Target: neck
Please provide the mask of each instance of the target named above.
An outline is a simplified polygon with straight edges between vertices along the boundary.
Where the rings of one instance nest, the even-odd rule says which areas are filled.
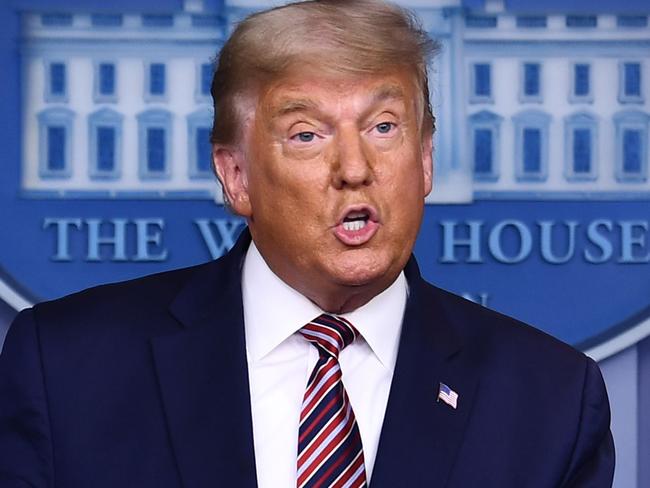
[[[343,314],[351,312],[365,305],[375,297],[391,286],[397,276],[384,280],[378,281],[368,284],[355,286],[343,285],[323,286],[316,288],[306,283],[293,283],[280,277],[287,284],[317,305],[323,311],[334,314]]]
[[[346,296],[329,296],[325,297],[319,296],[318,297],[305,295],[320,308],[326,312],[334,314],[345,314],[353,311],[369,302],[369,301],[377,295],[367,296],[363,293],[353,293]]]

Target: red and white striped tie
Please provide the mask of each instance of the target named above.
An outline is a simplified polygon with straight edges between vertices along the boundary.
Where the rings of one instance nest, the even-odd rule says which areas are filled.
[[[355,340],[359,332],[344,318],[323,314],[302,328],[299,332],[319,350],[319,359],[309,379],[302,406],[299,432],[297,470],[297,488],[365,488],[367,484],[362,444],[358,426],[350,403],[342,381],[342,375],[338,359],[340,351]]]

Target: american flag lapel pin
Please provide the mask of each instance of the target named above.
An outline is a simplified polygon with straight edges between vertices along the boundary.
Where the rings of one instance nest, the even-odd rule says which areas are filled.
[[[439,385],[439,390],[437,399],[438,403],[441,400],[450,406],[454,409],[457,409],[457,404],[459,397],[458,393],[453,390],[447,385],[441,382]]]

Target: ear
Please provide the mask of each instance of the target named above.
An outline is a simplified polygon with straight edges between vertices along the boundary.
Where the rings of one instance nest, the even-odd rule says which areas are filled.
[[[239,215],[246,218],[250,217],[252,213],[248,190],[248,176],[245,158],[240,150],[232,147],[218,144],[214,144],[212,154],[214,169],[223,187],[224,195],[227,199],[228,203],[234,212]]]
[[[426,197],[432,191],[433,169],[433,133],[429,134],[424,134],[422,142],[422,159],[424,182],[424,196]]]

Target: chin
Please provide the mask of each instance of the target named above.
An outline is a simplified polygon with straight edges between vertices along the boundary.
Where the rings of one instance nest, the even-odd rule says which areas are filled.
[[[349,256],[348,259],[339,259],[335,264],[335,269],[330,268],[336,280],[340,285],[358,287],[375,284],[383,281],[387,279],[391,273],[391,264],[395,264],[391,260],[385,259],[377,259],[377,256]]]

